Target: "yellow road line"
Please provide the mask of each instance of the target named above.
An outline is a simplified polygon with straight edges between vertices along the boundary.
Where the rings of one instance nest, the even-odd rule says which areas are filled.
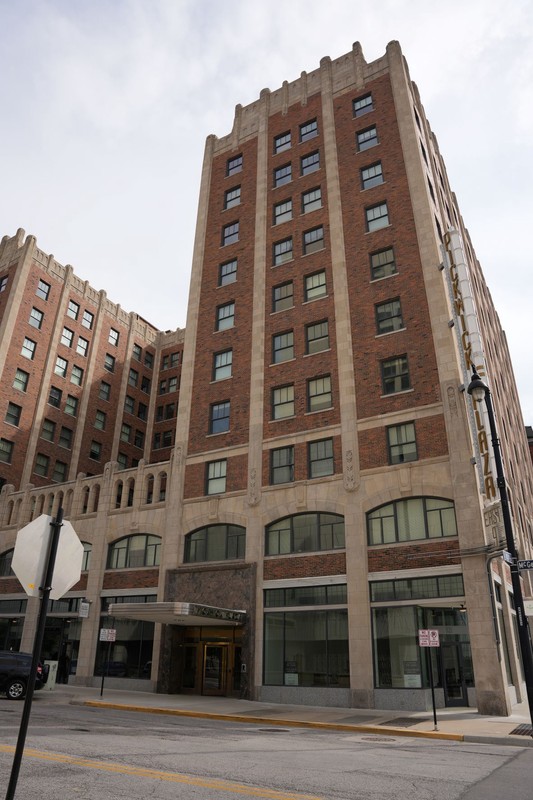
[[[167,772],[146,768],[141,768],[109,762],[103,762],[57,753],[52,753],[26,748],[23,756],[99,770],[108,772],[148,778],[230,792],[271,800],[324,800],[320,797],[304,794],[283,792],[272,789],[248,786],[224,780],[201,778],[178,773]],[[15,747],[7,745],[0,745],[0,752],[9,753],[14,753]]]

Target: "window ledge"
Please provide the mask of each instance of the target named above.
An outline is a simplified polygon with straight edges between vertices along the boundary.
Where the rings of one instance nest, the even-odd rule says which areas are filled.
[[[406,390],[401,390],[397,392],[393,392],[389,394],[384,394],[380,395],[381,400],[382,399],[386,399],[388,398],[415,392],[413,388],[410,388]]]
[[[406,326],[402,326],[404,327],[395,330],[384,332],[380,334],[376,334],[375,337],[376,339],[385,337],[395,333],[398,333],[406,330]]]

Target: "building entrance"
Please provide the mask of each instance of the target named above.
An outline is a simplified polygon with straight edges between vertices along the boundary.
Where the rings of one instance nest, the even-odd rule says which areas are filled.
[[[177,660],[177,692],[212,696],[239,696],[241,685],[241,629],[231,629],[226,633],[223,629],[195,628],[185,628],[183,637],[185,641],[181,642],[176,650]]]
[[[442,682],[446,706],[468,706],[468,698],[464,670],[462,650],[460,643],[450,642],[443,642],[440,648],[441,668]]]

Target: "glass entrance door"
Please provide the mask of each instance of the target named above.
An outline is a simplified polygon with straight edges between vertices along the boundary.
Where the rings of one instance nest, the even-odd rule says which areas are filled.
[[[441,672],[446,706],[468,706],[468,699],[465,681],[461,645],[457,643],[449,642],[447,643],[442,643],[440,648],[441,662]]]
[[[227,659],[228,653],[228,645],[212,644],[204,644],[203,674],[203,680],[202,695],[217,695],[222,696],[226,694]]]

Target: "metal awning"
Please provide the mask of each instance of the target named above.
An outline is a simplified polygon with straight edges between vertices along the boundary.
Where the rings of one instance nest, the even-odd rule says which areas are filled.
[[[149,602],[147,603],[114,603],[109,605],[107,614],[118,619],[133,619],[168,624],[186,626],[206,625],[213,626],[239,626],[244,625],[246,618],[246,611],[221,608],[194,603],[176,602]]]

